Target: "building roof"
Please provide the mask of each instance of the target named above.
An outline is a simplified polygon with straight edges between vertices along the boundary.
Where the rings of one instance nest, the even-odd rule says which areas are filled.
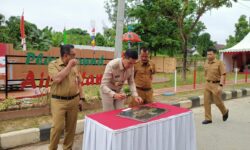
[[[222,53],[226,53],[237,52],[250,52],[250,31],[241,41],[232,47],[227,49],[221,50],[218,52]]]
[[[215,44],[214,47],[215,45],[215,49],[220,50],[225,48],[225,45],[223,44]]]

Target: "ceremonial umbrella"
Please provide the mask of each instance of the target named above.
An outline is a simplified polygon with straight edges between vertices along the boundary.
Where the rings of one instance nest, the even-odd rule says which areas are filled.
[[[130,42],[135,43],[141,42],[141,41],[140,37],[135,33],[130,31],[128,32],[123,34],[122,39],[124,42],[128,42],[128,45],[130,49]]]

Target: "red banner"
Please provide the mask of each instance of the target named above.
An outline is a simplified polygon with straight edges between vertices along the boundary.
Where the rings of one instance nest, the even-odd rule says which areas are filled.
[[[22,14],[20,22],[20,32],[22,40],[24,37],[25,39],[25,34],[24,21],[24,15]]]
[[[0,57],[4,57],[6,54],[7,49],[7,45],[2,43],[0,43]]]

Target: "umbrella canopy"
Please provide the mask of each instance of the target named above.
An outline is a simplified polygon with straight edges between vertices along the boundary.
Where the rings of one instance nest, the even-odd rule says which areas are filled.
[[[140,38],[136,33],[132,32],[126,32],[128,33],[124,33],[122,37],[122,40],[126,42],[130,42],[134,43],[137,42],[141,42],[141,39]]]

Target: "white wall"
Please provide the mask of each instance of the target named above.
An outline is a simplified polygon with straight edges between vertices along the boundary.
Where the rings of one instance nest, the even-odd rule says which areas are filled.
[[[224,52],[223,57],[223,61],[225,65],[226,69],[226,72],[230,72],[233,71],[233,61],[232,56],[234,55],[226,54]]]
[[[5,64],[5,57],[0,57],[0,64]],[[5,73],[5,67],[0,67],[0,74],[1,74]]]

